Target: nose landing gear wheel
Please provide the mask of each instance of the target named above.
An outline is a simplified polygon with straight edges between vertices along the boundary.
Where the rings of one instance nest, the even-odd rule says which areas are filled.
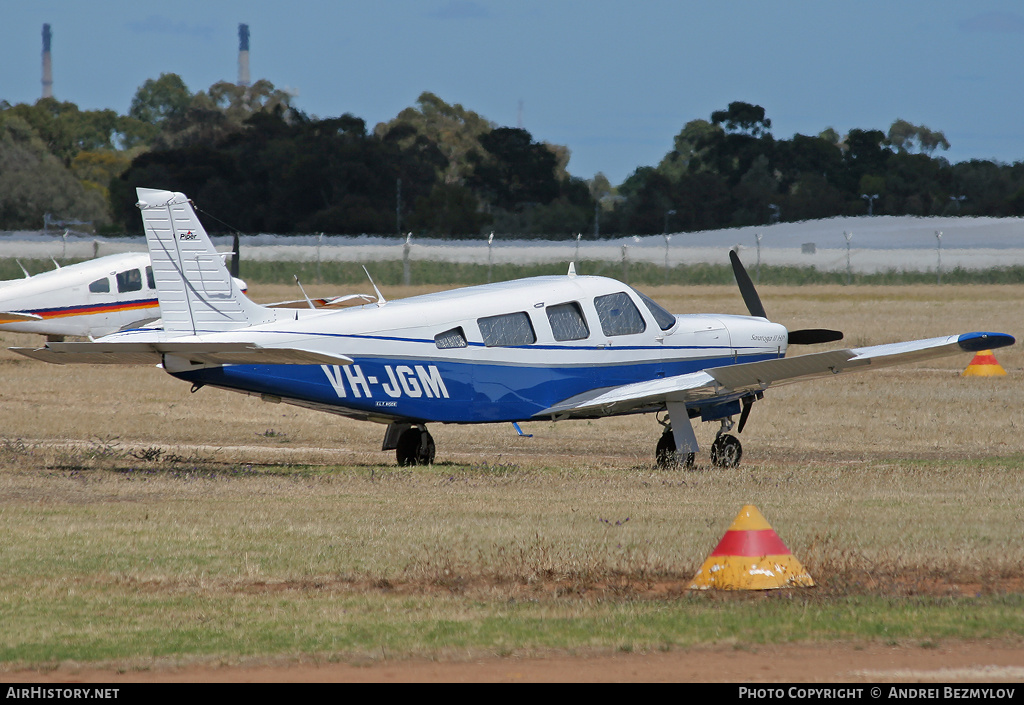
[[[396,455],[398,466],[429,465],[434,462],[435,454],[435,445],[432,437],[424,427],[412,427],[403,432],[397,441]]]
[[[670,428],[666,428],[657,445],[656,450],[656,464],[659,469],[670,469],[678,467],[691,468],[694,464],[695,454],[691,452],[681,457],[676,452],[676,446],[675,439]]]
[[[727,434],[722,434],[713,442],[710,452],[711,461],[714,466],[725,468],[732,468],[738,466],[742,455],[742,447],[740,441],[734,436]]]

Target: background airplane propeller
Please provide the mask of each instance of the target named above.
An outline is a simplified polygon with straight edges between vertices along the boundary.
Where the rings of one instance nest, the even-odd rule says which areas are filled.
[[[729,254],[735,277],[745,304],[751,316],[767,318],[764,307],[751,279],[742,264],[735,250],[730,250]],[[841,331],[822,329],[800,329],[789,331],[788,342],[792,345],[802,345],[817,344],[838,341],[844,337]]]
[[[234,235],[232,247],[233,255],[229,269],[230,276],[234,278],[239,278],[240,260],[240,243],[237,231]]]

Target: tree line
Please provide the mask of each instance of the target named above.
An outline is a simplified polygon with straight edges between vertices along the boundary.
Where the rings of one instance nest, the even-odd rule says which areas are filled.
[[[775,139],[764,107],[741,102],[685,124],[659,165],[640,167],[616,187],[600,173],[587,180],[568,173],[569,147],[536,141],[527,130],[496,125],[470,110],[426,92],[393,119],[369,129],[365,121],[351,114],[323,119],[308,115],[292,105],[292,96],[263,79],[246,88],[223,81],[193,94],[177,74],[163,74],[139,87],[125,116],[111,110],[81,111],[73,104],[46,97],[32,105],[0,103],[0,230],[39,229],[43,222],[92,222],[102,233],[139,232],[134,187],[141,185],[185,192],[213,219],[206,224],[213,231],[236,229],[244,232],[356,234],[412,233],[450,237],[476,237],[489,231],[548,237],[603,236],[688,231],[869,213],[900,215],[1024,215],[1024,164],[975,160],[954,164],[935,153],[950,147],[943,133],[899,119],[886,131],[854,129],[842,136],[829,127],[817,135]]]

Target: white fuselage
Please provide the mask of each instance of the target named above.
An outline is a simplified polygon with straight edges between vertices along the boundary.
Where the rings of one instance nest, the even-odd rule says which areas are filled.
[[[0,330],[59,336],[103,336],[142,320],[158,318],[160,314],[148,252],[118,254],[63,267],[22,279],[0,283]],[[40,320],[22,321],[4,320],[4,311],[37,315]]]
[[[207,384],[380,422],[399,420],[465,423],[530,419],[557,402],[591,390],[678,375],[710,367],[783,357],[787,346],[786,328],[761,318],[726,315],[672,315],[646,303],[638,292],[613,279],[587,276],[550,276],[466,288],[338,311],[277,310],[275,321],[244,329],[245,340],[262,347],[290,347],[349,356],[353,365],[231,365],[225,366],[193,365],[186,359],[166,356],[164,365],[169,373],[197,384]],[[106,339],[137,342],[167,337],[159,331],[129,331]],[[237,333],[196,331],[195,338],[209,343],[238,341]]]

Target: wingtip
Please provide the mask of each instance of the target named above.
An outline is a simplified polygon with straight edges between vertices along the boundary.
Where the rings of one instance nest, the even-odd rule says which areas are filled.
[[[1015,339],[1012,335],[990,332],[973,332],[960,335],[957,342],[961,349],[968,352],[976,352],[1010,346],[1015,344]]]

